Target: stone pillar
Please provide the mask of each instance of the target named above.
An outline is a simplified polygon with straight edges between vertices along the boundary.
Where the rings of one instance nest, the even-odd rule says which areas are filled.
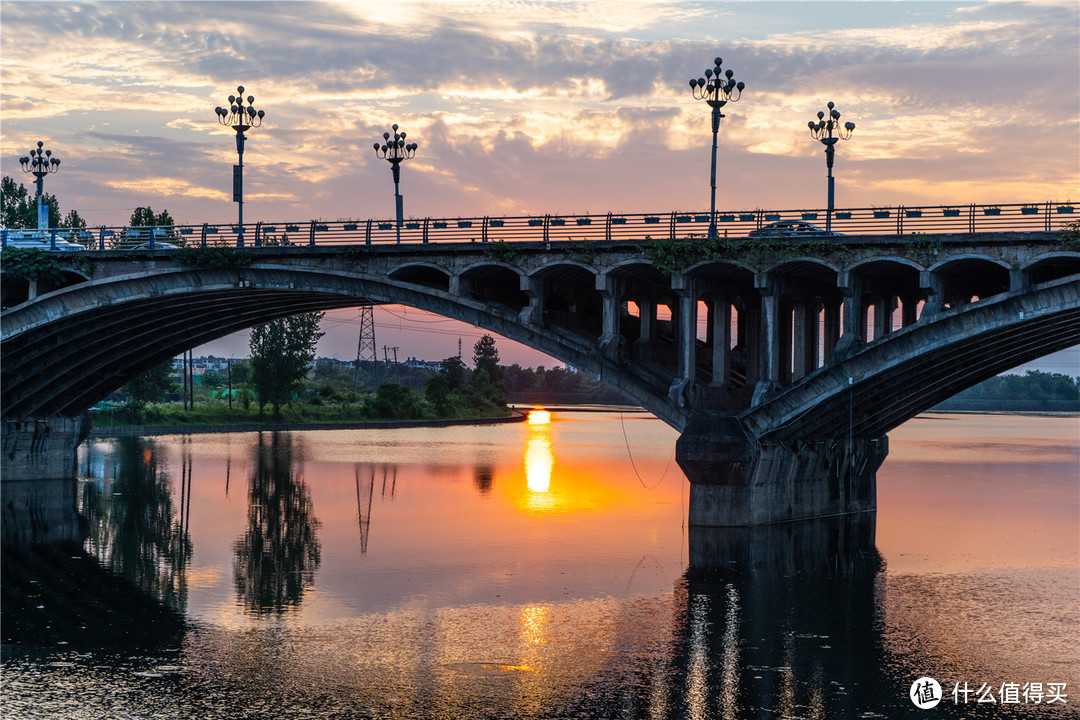
[[[759,343],[755,349],[758,356],[758,381],[754,391],[752,404],[759,404],[779,387],[780,371],[780,356],[779,290],[777,280],[766,273],[756,273],[754,283],[761,297],[760,330]]]
[[[540,278],[532,276],[520,276],[520,289],[528,298],[529,304],[519,312],[519,322],[526,325],[543,326],[543,284]],[[451,292],[454,291],[452,278]]]
[[[601,353],[610,360],[617,362],[622,362],[626,360],[625,351],[625,342],[619,331],[619,322],[621,315],[621,292],[620,283],[614,278],[606,274],[597,274],[596,279],[596,288],[601,297],[602,305],[602,313],[601,334],[598,344]]]
[[[655,300],[649,296],[644,296],[637,300],[639,308],[639,343],[647,345],[652,341],[655,330],[656,306]]]
[[[677,376],[669,392],[669,396],[683,407],[688,398],[688,394],[696,382],[697,301],[694,280],[679,273],[672,278],[672,287],[678,298],[678,305],[673,320],[677,317],[675,336],[678,363]]]
[[[764,379],[762,362],[761,305],[752,306],[748,300],[744,299],[743,307],[740,308],[738,319],[739,344],[742,348],[746,356],[746,385],[753,388]]]
[[[875,340],[885,336],[892,330],[892,321],[893,299],[891,295],[878,296],[874,303],[874,334],[873,336]]]
[[[920,271],[920,289],[926,294],[927,299],[922,312],[922,316],[929,318],[941,312],[944,307],[944,284],[941,277],[938,273],[930,271]]]
[[[917,322],[918,316],[917,312],[918,308],[918,298],[912,294],[907,294],[900,297],[901,307],[901,327],[907,327]]]
[[[1022,270],[1018,268],[1014,268],[1010,270],[1010,292],[1015,293],[1022,292],[1028,289],[1030,285],[1029,279],[1026,273]]]
[[[778,381],[783,387],[791,384],[793,375],[792,371],[794,350],[793,335],[794,304],[789,296],[781,294],[777,307],[777,336],[779,351],[779,358]]]
[[[712,299],[711,306],[712,374],[711,382],[713,386],[727,386],[729,380],[731,339],[730,335],[731,319],[731,304],[726,294],[719,294]]]
[[[818,366],[819,332],[819,320],[820,304],[816,296],[798,298],[794,308],[794,371],[793,380],[798,380],[816,370]]]
[[[824,303],[824,336],[822,344],[823,348],[823,358],[826,365],[831,362],[834,350],[841,336],[841,301],[829,300]]]
[[[863,284],[860,278],[849,271],[841,271],[838,275],[838,286],[843,298],[843,323],[842,334],[849,334],[857,336],[861,339],[865,339],[865,310],[863,302]]]

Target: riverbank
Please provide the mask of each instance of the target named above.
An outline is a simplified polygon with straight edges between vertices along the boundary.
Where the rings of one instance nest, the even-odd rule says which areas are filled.
[[[390,429],[428,427],[433,428],[467,425],[490,425],[523,422],[527,413],[512,409],[510,415],[501,417],[455,418],[420,420],[383,420],[315,423],[251,423],[188,425],[119,425],[92,428],[88,437],[101,439],[105,438],[249,432],[272,431],[370,429]]]

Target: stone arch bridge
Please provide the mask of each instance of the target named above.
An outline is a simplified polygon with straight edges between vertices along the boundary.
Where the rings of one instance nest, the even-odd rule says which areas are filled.
[[[2,314],[2,409],[9,438],[43,426],[57,439],[88,408],[135,375],[190,348],[247,327],[296,313],[377,303],[403,304],[468,322],[549,354],[601,379],[682,432],[676,457],[691,481],[691,523],[701,525],[752,525],[874,509],[874,474],[887,453],[887,432],[922,410],[1010,367],[1080,343],[1080,252],[1051,232],[1001,232],[927,236],[850,236],[807,242],[741,240],[710,245],[640,241],[469,243],[344,246],[262,246],[235,251],[107,250],[79,254],[50,285],[5,278]],[[15,457],[5,438],[5,460]]]

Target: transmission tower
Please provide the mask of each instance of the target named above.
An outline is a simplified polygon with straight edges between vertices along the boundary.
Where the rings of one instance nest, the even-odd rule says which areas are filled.
[[[378,387],[377,352],[375,341],[375,328],[373,316],[373,305],[369,303],[359,306],[360,322],[357,356],[354,368],[354,392],[358,391],[359,370],[361,360],[370,360],[372,364],[374,387]]]

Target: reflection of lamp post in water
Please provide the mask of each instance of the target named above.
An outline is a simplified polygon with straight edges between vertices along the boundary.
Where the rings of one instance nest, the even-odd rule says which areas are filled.
[[[715,68],[706,69],[704,73],[705,77],[689,80],[694,99],[704,99],[712,109],[712,131],[713,137],[711,167],[711,193],[709,238],[717,238],[716,213],[716,186],[717,140],[720,118],[724,117],[720,110],[728,101],[737,102],[746,84],[741,81],[737,82],[733,80],[733,72],[730,68],[721,74],[722,59],[718,57],[714,59]]]
[[[840,113],[834,107],[834,103],[830,101],[827,105],[828,114],[822,111],[817,112],[818,122],[808,121],[808,127],[812,137],[825,145],[827,165],[828,189],[826,224],[826,231],[831,233],[831,223],[834,206],[834,184],[833,169],[835,145],[840,139],[850,139],[856,124],[847,121],[842,128],[839,123]]]
[[[43,205],[43,178],[48,174],[58,172],[60,160],[52,156],[52,150],[42,150],[43,142],[38,140],[36,149],[30,151],[29,156],[20,157],[20,163],[24,172],[32,173],[35,177],[38,223],[38,230],[48,229],[49,225],[47,206]]]
[[[265,113],[262,109],[257,111],[252,106],[255,97],[249,95],[246,99],[248,106],[244,105],[244,86],[237,86],[238,96],[230,95],[228,99],[231,107],[227,110],[221,107],[216,107],[215,112],[221,125],[231,127],[236,133],[236,143],[238,155],[238,165],[234,165],[233,201],[238,203],[238,246],[243,247],[243,156],[246,137],[244,133],[249,129],[261,126]]]
[[[395,190],[396,224],[397,242],[400,242],[400,230],[403,223],[403,199],[399,192],[400,170],[400,163],[413,157],[418,146],[416,142],[405,144],[406,135],[403,131],[399,133],[397,124],[392,124],[393,140],[389,132],[383,133],[384,143],[375,143],[374,148],[378,157],[391,163]]]

